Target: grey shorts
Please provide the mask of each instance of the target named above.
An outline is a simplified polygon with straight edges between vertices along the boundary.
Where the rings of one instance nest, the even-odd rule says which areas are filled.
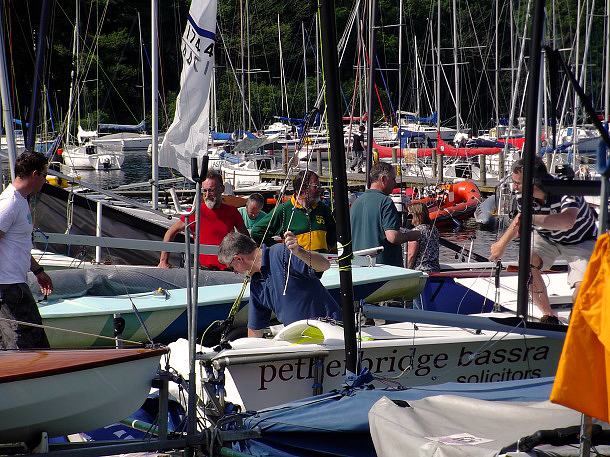
[[[532,252],[538,255],[543,261],[542,269],[549,269],[560,256],[568,262],[568,283],[570,287],[574,287],[575,283],[582,282],[590,258],[594,249],[596,240],[587,240],[577,244],[569,245],[554,243],[543,237],[535,230],[533,234]]]
[[[23,283],[0,285],[0,349],[20,349],[49,348],[49,343],[43,328],[20,324],[16,321],[27,322],[37,324],[42,324],[42,320],[37,305],[27,284]]]

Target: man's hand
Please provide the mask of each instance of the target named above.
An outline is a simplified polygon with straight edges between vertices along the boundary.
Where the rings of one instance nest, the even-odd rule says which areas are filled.
[[[161,260],[158,265],[158,268],[165,268],[167,269],[172,267],[172,265],[166,260]]]
[[[42,272],[35,276],[40,287],[42,293],[46,296],[50,295],[52,293],[53,289],[53,284],[51,278],[44,272]]]
[[[286,231],[284,234],[284,242],[286,247],[294,254],[296,254],[300,247],[297,241],[297,239],[295,235],[290,231]]]
[[[519,234],[521,215],[521,213],[518,213],[513,220],[505,232],[499,240],[491,246],[491,253],[489,257],[489,261],[494,262],[500,260],[504,253],[509,242],[516,238]]]
[[[300,259],[315,270],[317,272],[322,272],[328,270],[330,267],[330,262],[325,256],[318,252],[305,250],[298,244],[296,236],[292,232],[288,231],[284,233],[284,243],[286,248],[290,250],[292,254]]]
[[[491,247],[491,253],[489,257],[489,261],[494,262],[501,259],[505,251],[506,247],[501,241],[492,244]]]

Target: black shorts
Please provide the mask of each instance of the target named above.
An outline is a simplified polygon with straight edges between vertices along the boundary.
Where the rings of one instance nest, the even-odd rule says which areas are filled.
[[[0,284],[0,348],[5,349],[20,349],[49,348],[49,343],[43,328],[20,324],[14,321],[27,322],[37,324],[42,324],[42,320],[37,305],[27,284],[25,283],[19,283],[15,284]]]

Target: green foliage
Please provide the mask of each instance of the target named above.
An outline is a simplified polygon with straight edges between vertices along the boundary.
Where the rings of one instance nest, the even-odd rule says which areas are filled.
[[[316,99],[315,21],[318,2],[297,0],[219,0],[215,63],[218,130],[229,131],[242,127],[243,103],[238,85],[242,80],[242,23],[244,41],[244,93],[249,101],[252,121],[246,120],[246,127],[264,128],[278,115],[305,116],[305,105],[302,22],[306,32],[306,52],[308,103],[310,110]],[[150,0],[80,0],[81,32],[78,88],[83,124],[93,127],[99,122],[137,123],[145,116],[150,127],[151,36]],[[499,98],[496,105],[494,82],[495,54],[495,0],[457,1],[457,15],[462,119],[476,132],[478,128],[489,127],[496,110],[501,117],[509,114],[514,73],[510,73],[512,45],[514,59],[518,57],[528,1],[512,1],[515,23],[511,27],[508,0],[500,0],[498,36]],[[376,72],[375,120],[396,109],[415,111],[419,103],[422,115],[429,115],[436,108],[434,99],[437,11],[437,0],[409,0],[403,2],[402,55],[399,55],[399,0],[377,0],[377,63],[382,70]],[[11,25],[8,46],[16,116],[24,118],[28,111],[35,58],[35,45],[42,0],[3,2],[5,16]],[[76,0],[56,0],[50,20],[45,82],[55,117],[66,119],[74,62],[72,57]],[[160,129],[173,119],[181,69],[180,42],[191,0],[161,0],[159,4],[160,94]],[[454,90],[452,0],[441,0],[441,59],[443,63],[439,108],[443,122],[455,123]],[[546,31],[554,31],[552,44],[557,48],[570,49],[576,32],[576,3],[572,0],[548,1]],[[602,100],[603,24],[603,3],[597,1],[587,65],[587,88],[598,108]],[[352,100],[358,57],[356,46],[358,32],[362,31],[364,42],[368,42],[368,28],[355,26],[348,38],[340,72],[344,114],[351,110],[345,103]],[[336,0],[335,7],[338,40],[342,34],[354,5],[352,1]],[[144,46],[144,79],[145,95],[143,100],[138,11]],[[288,103],[283,112],[280,85],[282,60]],[[518,105],[522,105],[526,71],[522,71]],[[584,18],[581,28],[580,51],[584,48]],[[360,18],[366,15],[367,4],[361,2]],[[417,41],[419,64],[415,60],[415,37]],[[278,32],[278,14],[280,23],[281,53]],[[570,52],[563,52],[564,58],[571,61]],[[361,102],[356,99],[356,113]]]

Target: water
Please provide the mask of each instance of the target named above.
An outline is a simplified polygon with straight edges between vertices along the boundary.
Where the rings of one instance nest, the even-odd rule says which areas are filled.
[[[107,189],[113,188],[123,185],[141,182],[146,184],[152,177],[152,173],[151,158],[149,157],[146,149],[140,149],[126,152],[124,162],[121,169],[117,170],[79,170],[75,173],[80,177],[83,182],[89,183]],[[172,173],[170,169],[164,168],[159,168],[159,179],[167,179],[181,175]]]
[[[494,230],[489,230],[481,229],[473,217],[461,221],[461,227],[444,227],[439,229],[440,236],[445,239],[454,243],[461,247],[472,248],[473,252],[487,258],[490,254],[491,245],[499,239],[503,232],[498,233]],[[517,242],[513,241],[508,245],[502,261],[516,261],[518,257],[519,246]],[[440,263],[454,263],[459,261],[456,257],[456,253],[448,248],[441,246],[440,251]]]

